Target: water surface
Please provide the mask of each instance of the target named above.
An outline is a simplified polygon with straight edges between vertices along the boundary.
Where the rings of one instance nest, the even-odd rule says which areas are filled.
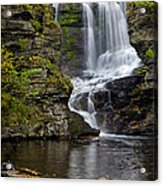
[[[102,136],[99,141],[90,142],[86,141],[75,142],[69,141],[42,141],[38,140],[32,141],[22,141],[18,143],[2,142],[2,161],[9,160],[13,162],[16,167],[26,167],[37,170],[43,174],[43,177],[66,178],[70,178],[75,179],[79,178],[84,179],[102,179],[145,180],[153,180],[155,176],[155,169],[154,161],[155,163],[154,147],[153,149],[154,142],[152,139],[144,138],[131,138],[127,139],[123,136],[117,139],[115,136],[106,137]],[[146,169],[146,173],[141,174],[139,169],[143,167]]]

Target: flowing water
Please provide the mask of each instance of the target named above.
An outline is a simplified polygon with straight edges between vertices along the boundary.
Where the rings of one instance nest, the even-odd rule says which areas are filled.
[[[126,5],[125,3],[107,2],[98,2],[98,15],[95,16],[93,10],[93,4],[89,3],[83,3],[83,15],[85,31],[84,33],[85,43],[85,61],[87,68],[80,77],[75,77],[71,80],[74,86],[74,90],[69,101],[69,106],[70,110],[77,113],[82,116],[87,123],[92,127],[97,129],[101,128],[98,120],[96,116],[97,112],[94,108],[93,97],[95,93],[102,91],[110,91],[105,89],[105,84],[110,81],[127,76],[131,75],[134,69],[140,66],[140,60],[134,48],[130,44],[127,27],[126,17],[125,13]],[[88,106],[86,108],[83,104],[83,97],[86,97]]]
[[[55,7],[55,21],[58,22],[58,17],[59,7],[59,3],[53,3],[53,7]]]
[[[9,160],[15,164],[16,168],[24,167],[28,168],[33,169],[43,174],[43,177],[62,178],[68,178],[75,179],[79,178],[86,179],[107,179],[140,180],[152,180],[155,176],[156,173],[154,161],[155,160],[154,147],[154,141],[148,138],[130,137],[129,139],[124,136],[119,137],[110,135],[101,137],[99,141],[92,142],[86,141],[88,142],[79,141],[81,142],[65,141],[22,141],[18,143],[3,143],[2,150],[2,162],[8,160]],[[140,173],[140,168],[144,168],[147,170],[145,174]]]

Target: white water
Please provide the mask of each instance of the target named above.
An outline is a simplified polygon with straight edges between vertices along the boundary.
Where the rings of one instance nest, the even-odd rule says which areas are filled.
[[[59,3],[53,3],[53,7],[55,7],[55,21],[58,22],[58,17],[59,7]]]
[[[139,67],[141,61],[138,56],[134,48],[130,45],[125,14],[125,7],[115,2],[98,2],[98,19],[95,24],[95,18],[94,14],[92,10],[92,4],[87,3],[83,3],[84,25],[86,30],[85,35],[85,50],[87,70],[83,71],[83,77],[77,77],[72,80],[74,87],[73,92],[69,101],[69,106],[70,110],[77,113],[82,116],[87,123],[92,127],[97,129],[101,127],[96,118],[96,111],[92,100],[95,92],[106,91],[105,87],[104,87],[107,82],[123,77],[131,75],[131,74],[135,68]],[[85,94],[86,94],[87,104],[87,109],[83,108],[82,106],[79,108],[74,105],[79,102],[78,98]],[[111,96],[109,91],[109,102],[111,102]]]
[[[126,2],[119,2],[119,4],[126,18]]]
[[[85,49],[86,50],[85,53],[87,50],[87,67],[88,69],[92,69],[95,70],[96,66],[95,62],[96,60],[96,48],[95,44],[94,27],[94,16],[92,11],[91,8],[88,3],[83,3],[83,11],[85,22],[84,20],[85,26],[86,27],[87,25],[87,33],[86,38],[87,42],[84,44],[86,44]],[[90,51],[92,52],[89,52]]]

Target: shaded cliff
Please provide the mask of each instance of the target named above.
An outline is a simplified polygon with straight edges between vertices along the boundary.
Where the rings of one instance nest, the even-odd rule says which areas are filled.
[[[82,69],[85,69],[84,56],[84,35],[83,14],[83,8],[81,3],[72,3],[68,4],[67,3],[63,4],[59,4],[58,15],[58,21],[62,29],[62,49],[61,47],[62,55],[62,60],[63,58],[61,65],[62,70],[68,74],[75,76],[80,74]]]
[[[74,113],[70,112],[67,105],[69,97],[73,88],[69,77],[62,72],[59,66],[62,60],[61,45],[61,30],[59,25],[54,20],[54,16],[55,10],[52,5],[14,5],[10,6],[2,6],[2,77],[2,138],[17,137],[57,137],[61,138],[76,137],[81,135],[93,133],[97,134],[98,132],[90,129],[88,125],[84,123],[83,119]],[[11,10],[11,15],[6,13]]]

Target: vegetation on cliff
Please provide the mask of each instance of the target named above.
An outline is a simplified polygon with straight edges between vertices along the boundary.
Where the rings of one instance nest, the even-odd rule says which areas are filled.
[[[19,6],[11,6],[3,7],[3,16],[8,7],[11,10],[13,14],[11,18],[2,17],[4,22],[15,21],[21,22],[25,28],[25,30],[29,34],[21,33],[15,33],[14,25],[11,25],[10,31],[5,24],[2,24],[2,48],[1,52],[2,62],[1,69],[2,67],[2,108],[1,106],[2,114],[2,133],[5,133],[3,129],[7,126],[18,126],[22,128],[28,128],[28,125],[38,123],[39,120],[45,116],[40,106],[41,103],[49,101],[43,98],[44,94],[48,94],[51,90],[55,94],[59,94],[58,98],[63,95],[68,97],[72,89],[72,85],[69,77],[62,73],[59,67],[60,57],[60,50],[57,44],[61,39],[59,35],[60,31],[58,24],[54,22],[53,11],[52,6],[48,5],[21,5]],[[48,32],[56,35],[57,39],[55,44],[57,51],[52,48],[54,52],[53,54],[48,54],[52,51],[50,49],[46,51],[46,45],[51,47],[54,36],[51,39],[47,37]],[[6,33],[12,38],[12,44],[6,34]],[[31,26],[29,26],[30,22],[32,26],[32,32],[30,33]],[[36,102],[39,98],[42,102]],[[18,24],[19,29],[21,29]]]

